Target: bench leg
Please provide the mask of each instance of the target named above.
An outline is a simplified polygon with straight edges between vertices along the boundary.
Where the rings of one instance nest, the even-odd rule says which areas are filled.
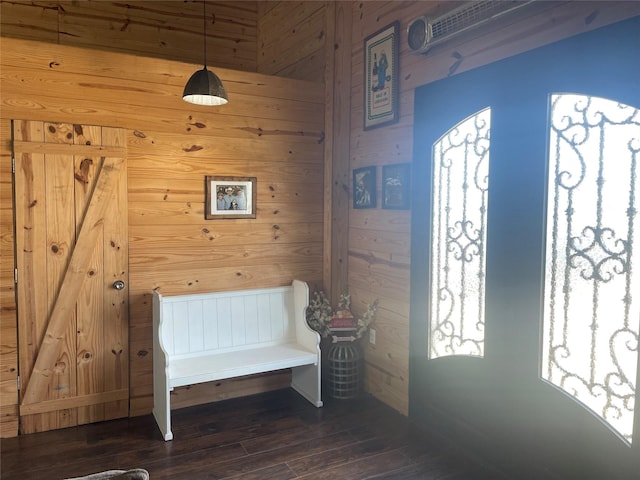
[[[154,405],[153,412],[156,422],[162,434],[165,441],[173,440],[173,434],[171,429],[170,406],[167,401],[166,407],[165,405],[159,407],[157,403]],[[167,394],[168,397],[168,391]]]
[[[153,414],[165,441],[173,440],[173,435],[171,429],[170,389],[167,382],[160,379],[154,379],[154,401]]]
[[[306,365],[292,368],[292,380],[291,387],[295,390],[315,406],[318,407],[322,407],[323,403],[321,399],[321,375],[320,364],[315,365]]]

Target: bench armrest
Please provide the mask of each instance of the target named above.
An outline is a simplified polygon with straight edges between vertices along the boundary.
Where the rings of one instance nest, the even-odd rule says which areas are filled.
[[[292,284],[294,292],[295,320],[297,342],[311,351],[316,352],[320,355],[320,335],[307,324],[306,317],[306,310],[309,304],[309,289],[307,283],[299,280],[294,280]]]
[[[154,365],[164,369],[168,368],[169,364],[169,357],[166,349],[163,343],[163,339],[162,332],[163,334],[162,295],[157,290],[153,290],[153,324],[154,354],[153,361]]]

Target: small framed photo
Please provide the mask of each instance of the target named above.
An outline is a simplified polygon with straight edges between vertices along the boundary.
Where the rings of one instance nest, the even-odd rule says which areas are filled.
[[[368,167],[364,167],[353,170],[353,209],[376,208],[377,204],[376,187],[377,183],[375,166]]]
[[[382,171],[382,209],[398,209],[400,210],[409,209],[410,201],[410,163],[404,164],[396,164],[383,166]]]
[[[366,130],[396,122],[399,117],[398,109],[399,97],[399,22],[394,22],[366,38],[364,42],[364,63],[365,67],[364,98],[364,130]]]
[[[209,176],[205,176],[205,219],[256,219],[256,202],[257,192],[256,187],[257,177]]]

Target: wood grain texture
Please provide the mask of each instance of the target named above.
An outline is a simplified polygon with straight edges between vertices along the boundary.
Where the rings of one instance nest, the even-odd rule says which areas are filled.
[[[77,349],[76,353],[77,371],[77,395],[86,395],[102,392],[104,388],[105,376],[105,356],[94,354],[103,350],[104,324],[103,303],[93,300],[102,295],[104,284],[103,275],[94,275],[85,279],[85,283],[76,305],[77,317]],[[75,197],[75,211],[83,211],[90,199],[90,193],[89,185],[93,184],[100,162],[100,158],[84,156],[74,156],[74,171],[77,172],[75,179],[78,188]],[[104,412],[104,404],[78,408],[78,423],[83,424],[102,419]],[[101,260],[104,256],[104,241],[97,241],[94,247],[90,265],[101,265]],[[97,144],[101,143],[101,128],[86,127],[82,129],[88,135],[86,141]],[[76,223],[82,219],[76,219]]]
[[[128,309],[122,293],[114,294],[111,285],[114,277],[127,281],[126,168],[122,166],[126,155],[124,130],[87,125],[22,120],[14,122],[13,134],[17,139],[15,187],[16,195],[16,264],[18,271],[19,329],[21,348],[20,368],[22,379],[21,431],[27,433],[120,417],[128,415]],[[103,142],[122,156],[115,162],[104,156]],[[105,402],[117,404],[117,408],[105,416]],[[52,144],[53,153],[46,150]]]
[[[350,145],[341,152],[343,158],[349,158],[350,169],[374,165],[380,174],[382,165],[411,162],[414,155],[428,155],[430,152],[413,152],[413,111],[414,91],[416,87],[573,35],[639,14],[640,6],[637,2],[537,2],[536,7],[510,19],[470,32],[434,49],[426,55],[416,55],[409,52],[405,34],[409,21],[421,15],[437,15],[452,7],[449,2],[374,2],[352,2],[351,94],[350,105],[335,106],[350,114]],[[348,229],[348,283],[352,296],[354,313],[363,312],[367,303],[379,298],[380,306],[373,326],[378,334],[376,346],[366,346],[366,388],[375,396],[404,414],[408,413],[408,367],[409,333],[408,310],[410,286],[409,250],[420,246],[411,246],[410,211],[377,210],[350,210]],[[396,20],[400,22],[401,39],[400,50],[400,118],[396,124],[363,132],[363,40],[369,35]],[[423,182],[428,187],[429,179],[412,178],[412,182]],[[378,180],[378,196],[382,190]]]
[[[62,339],[70,337],[65,332],[67,318],[71,315],[92,254],[94,246],[101,232],[102,218],[117,184],[120,169],[125,159],[119,159],[106,159],[91,202],[87,209],[73,254],[64,259],[64,266],[58,271],[51,267],[47,269],[54,277],[47,280],[47,284],[56,290],[49,292],[48,298],[56,300],[49,305],[52,311],[32,372],[32,375],[22,401],[26,404],[34,403],[43,399],[45,394],[43,384],[51,374],[50,368],[60,353]],[[53,217],[54,223],[46,230],[55,234],[52,225],[60,225],[60,218]],[[46,243],[53,244],[61,241],[62,235],[53,235],[56,238]],[[67,390],[68,386],[57,390]],[[76,327],[75,322],[73,326],[74,334]],[[76,362],[68,362],[74,366]],[[62,283],[58,282],[63,277]],[[53,175],[47,175],[48,179]]]
[[[102,279],[104,291],[103,310],[102,315],[106,322],[102,327],[107,354],[103,364],[103,390],[111,392],[126,389],[130,386],[129,377],[130,366],[129,325],[129,301],[126,289],[129,282],[129,262],[128,219],[123,215],[107,217],[104,229],[110,233],[103,236],[102,252],[105,252]],[[121,169],[109,208],[113,211],[123,212],[128,209],[128,200],[127,169]],[[87,418],[88,422],[100,417],[105,420],[119,418],[128,414],[129,410],[128,398],[103,403],[104,411]],[[125,129],[102,127],[102,143],[122,147],[127,145],[127,134]],[[125,290],[120,291],[113,288],[113,283],[118,280],[125,282]]]
[[[327,27],[326,6],[325,2],[315,1],[299,1],[295,2],[273,2],[270,9],[265,9],[258,21],[259,50],[257,58],[257,71],[262,73],[314,81],[324,82],[325,68],[325,50],[327,43]]]
[[[250,240],[262,245],[314,244],[324,237],[325,211],[312,206],[314,215],[294,214],[295,192],[304,192],[308,204],[320,205],[318,185],[322,185],[325,127],[326,92],[319,74],[330,56],[322,48],[299,55],[297,51],[281,49],[281,75],[296,76],[295,80],[249,72],[248,39],[256,37],[254,71],[260,67],[261,44],[291,46],[287,28],[304,29],[306,15],[320,15],[315,7],[289,2],[214,2],[209,26],[209,54],[220,43],[224,58],[209,58],[231,95],[230,108],[212,109],[185,106],[179,98],[185,82],[201,62],[199,49],[178,47],[200,37],[200,3],[136,1],[127,3],[91,2],[96,17],[87,21],[96,31],[89,31],[81,20],[92,15],[82,1],[6,1],[0,4],[2,91],[0,122],[0,374],[0,436],[17,433],[17,346],[10,161],[10,119],[36,119],[122,126],[128,130],[126,142],[134,157],[129,177],[130,217],[130,242],[138,252],[148,246],[165,245],[172,253],[209,244],[209,250]],[[363,166],[410,162],[413,155],[413,92],[415,87],[640,13],[638,2],[611,1],[537,2],[540,8],[523,19],[463,36],[425,56],[410,54],[404,40],[401,44],[400,73],[400,119],[397,124],[366,132],[362,130],[363,40],[367,35],[398,19],[403,39],[409,21],[420,15],[443,13],[450,2],[366,2],[336,3],[351,10],[348,25],[334,24],[334,39],[350,37],[350,98],[334,105],[334,117],[349,118],[349,145],[338,148],[335,161],[348,171]],[[408,345],[408,274],[394,274],[391,266],[372,271],[368,260],[406,256],[410,237],[410,213],[380,210],[348,210],[346,250],[358,255],[335,257],[327,267],[325,255],[299,270],[276,265],[266,274],[264,265],[217,267],[216,286],[287,282],[286,275],[307,274],[323,289],[323,270],[349,268],[348,280],[356,310],[365,308],[366,302],[380,297],[381,304],[376,322],[381,346]],[[259,184],[259,206],[266,200],[275,202],[262,222],[206,222],[194,212],[203,201],[198,185],[201,172],[247,172],[260,162],[277,162],[276,168],[261,167],[260,175],[270,175],[270,180]],[[131,411],[137,415],[150,411],[150,313],[147,290],[158,283],[152,262],[133,261],[148,271],[139,274],[131,292],[130,352],[132,368]],[[372,372],[367,382],[378,397],[406,414],[407,382]],[[175,277],[169,283],[178,291],[199,288],[200,271],[185,270],[182,283]],[[309,46],[320,47],[318,22],[309,22],[317,37],[308,36]],[[121,32],[108,32],[110,46],[97,37],[112,25]],[[386,371],[382,355],[378,355],[374,372]],[[168,36],[174,21],[181,31],[175,40]],[[94,47],[61,49],[56,42]],[[405,283],[388,290],[383,286],[394,279]],[[59,20],[79,37],[68,38]],[[228,42],[240,42],[237,59]],[[119,56],[109,51],[114,49],[139,54]],[[22,82],[36,88],[27,95]],[[294,108],[290,115],[280,107],[285,104]],[[298,163],[311,169],[295,173]],[[312,108],[294,105],[298,102],[313,104]],[[341,189],[351,188],[348,176]],[[71,6],[65,15],[59,10]]]
[[[129,294],[130,323],[128,348],[131,382],[131,415],[147,414],[151,407],[151,312],[148,292],[157,287],[178,293],[285,285],[297,277],[316,284],[321,280],[322,259],[324,98],[322,84],[227,71],[230,81],[224,83],[233,97],[228,109],[211,109],[189,105],[178,98],[193,66],[151,59],[44,44],[2,38],[3,119],[28,118],[95,122],[124,126],[128,131],[121,147],[130,147],[126,184],[119,197],[129,197],[128,224],[130,232],[125,243],[132,247],[125,259],[130,269]],[[204,175],[258,176],[257,220],[204,221]],[[281,377],[267,377],[261,380],[245,379],[216,388],[216,398],[281,387]],[[196,403],[208,400],[200,393],[186,388],[180,393],[185,403]],[[140,70],[154,72],[147,81],[134,85]],[[47,85],[36,98],[29,93],[27,85]],[[81,408],[82,419],[91,419],[97,413]],[[117,384],[125,373],[107,376]],[[89,383],[82,387],[89,392],[98,387]],[[86,66],[99,62],[99,73]],[[64,155],[71,145],[58,144]],[[82,359],[78,366],[81,372],[88,367]],[[51,59],[64,59],[50,69]]]
[[[65,155],[45,155],[45,193],[38,200],[45,205],[45,243],[47,247],[44,270],[35,271],[39,275],[44,275],[47,284],[45,290],[35,295],[45,295],[48,315],[41,320],[45,327],[41,340],[34,342],[38,352],[31,368],[29,384],[22,386],[21,398],[25,401],[30,386],[34,401],[54,400],[77,395],[75,351],[74,344],[77,321],[75,302],[80,291],[88,264],[89,256],[98,235],[98,228],[92,229],[92,234],[85,246],[86,256],[75,256],[78,245],[75,240],[74,182],[73,169],[68,167],[73,164],[73,157]],[[21,416],[21,427],[26,434],[47,429],[69,427],[76,424],[78,412],[74,409],[62,409],[42,416]],[[67,143],[67,135],[71,132],[44,122],[45,142],[56,143]],[[22,318],[19,311],[19,336],[22,331],[20,326]],[[22,283],[18,282],[18,296],[21,292]],[[52,135],[47,127],[53,127],[56,133]],[[78,261],[72,262],[74,255]],[[64,289],[67,280],[71,280]]]
[[[346,160],[350,155],[349,151],[351,126],[349,113],[351,100],[351,61],[350,46],[352,42],[351,30],[352,18],[352,10],[349,4],[337,3],[334,8],[335,28],[334,26],[335,44],[333,55],[333,119],[332,123],[333,143],[327,162],[331,161],[331,173],[329,189],[331,201],[330,209],[331,235],[331,247],[330,258],[331,263],[330,280],[326,290],[334,306],[341,295],[348,287],[348,238],[347,234],[350,200],[350,166]]]
[[[508,478],[496,468],[480,461],[434,430],[417,432],[407,419],[369,395],[354,401],[339,401],[328,399],[323,409],[316,409],[289,388],[273,392],[173,411],[173,429],[177,439],[170,444],[164,443],[151,415],[2,440],[3,461],[0,472],[4,480],[47,478],[68,478],[113,468],[145,468],[153,479],[195,478],[264,480],[307,479],[343,479],[362,480],[368,478],[416,480],[434,479],[479,480],[504,480]]]
[[[4,36],[127,53],[131,53],[197,64],[201,64],[203,56],[203,15],[202,2],[189,0],[184,2],[136,0],[125,3],[108,1],[90,2],[80,2],[69,0],[34,2],[23,0],[8,0],[2,2],[0,13],[0,28]],[[257,55],[257,2],[208,1],[206,14],[207,30],[207,65],[250,71],[256,71]]]
[[[41,273],[46,271],[47,246],[46,241],[46,208],[43,200],[46,193],[45,178],[46,167],[43,153],[31,154],[27,152],[16,156],[15,209],[15,224],[24,227],[16,229],[16,245],[22,245],[22,248],[17,248],[13,266],[20,264],[25,265],[21,272],[19,281],[30,287],[18,296],[17,308],[21,313],[21,324],[16,323],[16,335],[19,341],[19,362],[22,381],[29,382],[32,367],[36,360],[39,342],[46,328],[46,320],[49,309],[46,296],[36,292],[46,292],[48,288],[48,278]],[[14,122],[14,135],[18,138],[43,142],[45,136],[42,122]],[[50,415],[42,417],[30,417],[23,420],[22,425],[29,429],[44,425],[48,427]],[[17,413],[18,393],[16,389],[16,396],[12,401],[16,406]],[[18,330],[24,333],[18,336]]]

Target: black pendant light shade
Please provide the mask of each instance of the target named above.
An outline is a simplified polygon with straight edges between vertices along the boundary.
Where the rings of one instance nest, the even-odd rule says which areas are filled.
[[[184,89],[183,96],[183,100],[193,104],[213,106],[223,105],[228,103],[228,97],[226,92],[219,77],[206,68],[206,0],[203,0],[203,46],[204,54],[203,69],[196,71],[189,79]]]
[[[219,77],[209,70],[204,65],[203,69],[196,71],[189,79],[184,89],[183,96],[183,100],[194,104],[214,106],[228,104],[228,97],[226,92]]]

